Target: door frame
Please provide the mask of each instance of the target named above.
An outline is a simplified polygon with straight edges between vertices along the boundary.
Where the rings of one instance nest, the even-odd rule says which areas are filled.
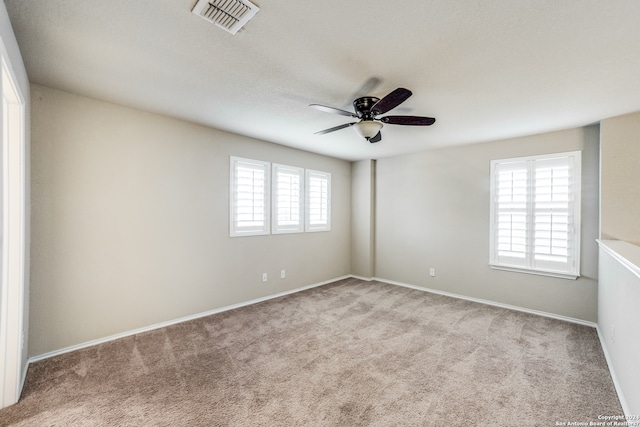
[[[26,246],[26,187],[27,183],[26,170],[26,102],[11,64],[4,41],[0,36],[0,86],[1,90],[0,105],[0,145],[2,166],[1,171],[2,204],[1,208],[2,246],[2,256],[0,278],[0,408],[15,404],[20,397],[23,380],[23,365],[26,359],[24,354],[25,326],[24,318],[26,286],[25,280]]]

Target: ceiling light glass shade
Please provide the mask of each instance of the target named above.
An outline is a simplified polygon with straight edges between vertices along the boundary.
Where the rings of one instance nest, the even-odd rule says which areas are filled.
[[[368,140],[376,135],[380,131],[383,126],[382,123],[375,121],[364,120],[355,124],[355,129],[360,135]]]

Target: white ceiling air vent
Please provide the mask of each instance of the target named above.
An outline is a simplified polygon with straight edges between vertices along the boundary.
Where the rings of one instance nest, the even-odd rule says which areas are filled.
[[[247,0],[198,0],[191,12],[223,29],[233,34],[240,30],[259,10],[258,7]]]

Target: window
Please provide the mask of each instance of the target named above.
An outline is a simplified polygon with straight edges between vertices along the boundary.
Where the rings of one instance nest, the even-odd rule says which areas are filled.
[[[579,276],[580,242],[580,202],[581,152],[572,152],[549,155],[491,161],[491,210],[490,263],[491,267],[574,279]]]
[[[283,233],[304,232],[303,211],[303,192],[304,170],[301,168],[276,164],[274,164],[272,170],[273,189],[272,192],[273,197],[272,228],[272,233]]]
[[[269,192],[270,164],[266,162],[235,157],[231,157],[231,174],[230,181],[231,185],[230,192],[231,197],[230,210],[230,236],[260,235],[269,234]]]
[[[302,168],[231,156],[230,161],[230,237],[259,235],[322,231],[330,231],[331,203],[331,174],[327,172],[308,170]]]
[[[330,191],[331,187],[331,173],[308,170],[306,172],[306,211],[305,230],[309,232],[316,231],[328,231],[331,227],[330,221],[331,213],[331,195]]]

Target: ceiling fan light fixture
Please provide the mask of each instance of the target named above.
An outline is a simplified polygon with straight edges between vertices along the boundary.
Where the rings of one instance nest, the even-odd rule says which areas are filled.
[[[368,140],[378,134],[378,133],[383,127],[382,123],[376,121],[368,120],[363,120],[357,123],[356,123],[354,127],[358,134]]]

